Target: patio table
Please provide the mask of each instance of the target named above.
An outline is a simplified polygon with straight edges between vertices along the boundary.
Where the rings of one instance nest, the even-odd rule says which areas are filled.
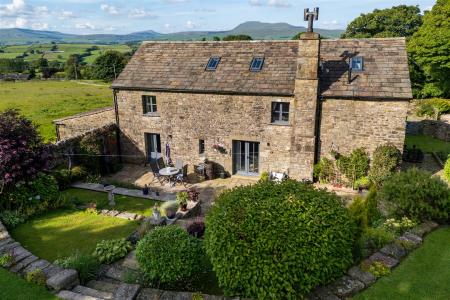
[[[179,173],[181,171],[177,168],[173,167],[167,167],[159,170],[159,174],[162,176],[164,176],[168,177],[169,185],[171,184],[171,177]]]

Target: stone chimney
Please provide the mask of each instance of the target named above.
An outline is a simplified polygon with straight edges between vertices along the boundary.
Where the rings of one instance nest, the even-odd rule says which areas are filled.
[[[297,73],[295,83],[294,97],[295,109],[294,114],[291,147],[291,168],[289,174],[292,177],[298,179],[307,179],[311,180],[313,177],[313,171],[316,149],[316,132],[318,113],[319,70],[320,48],[320,35],[313,32],[306,32],[301,35],[299,42],[299,46],[297,62]]]

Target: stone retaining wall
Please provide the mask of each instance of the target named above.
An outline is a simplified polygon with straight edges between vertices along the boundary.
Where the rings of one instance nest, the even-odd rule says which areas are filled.
[[[420,246],[425,235],[437,228],[438,224],[431,222],[426,222],[407,232],[366,259],[359,265],[353,267],[348,270],[347,274],[329,285],[314,290],[306,299],[317,300],[321,299],[333,300],[346,299],[351,297],[374,284],[377,279],[374,275],[367,271],[361,266],[369,266],[375,262],[379,262],[391,269],[397,266],[403,258],[414,249]]]
[[[59,141],[68,139],[93,130],[94,129],[100,128],[104,127],[108,125],[115,124],[115,113],[113,107],[106,107],[64,118],[52,121],[56,125],[57,136],[57,140]]]
[[[59,291],[65,289],[69,289],[79,284],[79,280],[77,271],[72,269],[64,269],[36,256],[21,246],[21,244],[12,239],[7,230],[0,221],[0,256],[10,254],[12,257],[12,261],[5,266],[6,269],[20,276],[25,277],[27,273],[37,270],[41,270],[47,278],[46,285],[50,290]]]
[[[407,122],[407,134],[416,135],[427,135],[432,137],[446,142],[450,142],[450,123],[441,121],[431,120],[424,120],[416,122],[411,121]]]

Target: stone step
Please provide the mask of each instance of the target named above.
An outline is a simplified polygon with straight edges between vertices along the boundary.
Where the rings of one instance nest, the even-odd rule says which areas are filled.
[[[77,285],[72,291],[76,293],[82,294],[84,295],[102,299],[106,299],[109,300],[114,298],[112,292],[108,292],[102,291],[88,287]]]
[[[85,285],[88,287],[97,290],[111,293],[115,293],[120,284],[111,282],[104,280],[91,280]]]
[[[102,300],[102,299],[86,295],[81,294],[66,290],[61,290],[57,295],[58,298],[68,300]]]

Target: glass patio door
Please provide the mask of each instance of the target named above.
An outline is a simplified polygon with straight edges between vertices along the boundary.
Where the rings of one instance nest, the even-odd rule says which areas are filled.
[[[147,152],[147,157],[149,162],[157,161],[158,159],[162,157],[161,152],[161,147],[160,134],[146,133],[145,136]]]
[[[259,143],[255,142],[241,141],[233,141],[233,174],[252,175],[259,175]]]

